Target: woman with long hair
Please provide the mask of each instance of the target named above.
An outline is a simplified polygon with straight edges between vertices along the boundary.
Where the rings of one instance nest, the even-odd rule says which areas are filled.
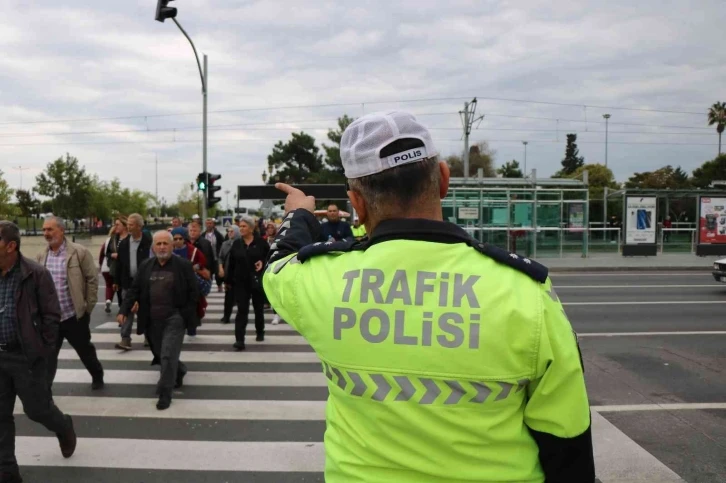
[[[250,300],[251,298],[255,316],[256,341],[264,341],[265,324],[264,317],[264,307],[265,299],[262,287],[262,272],[269,250],[269,244],[259,236],[255,234],[255,222],[250,216],[242,216],[239,225],[241,238],[233,242],[230,252],[228,263],[228,270],[224,281],[232,286],[237,306],[237,313],[235,321],[235,341],[234,348],[238,350],[245,350],[245,338],[248,321]]]
[[[274,242],[277,235],[278,229],[274,222],[268,222],[266,226],[266,232],[264,238],[268,243],[271,247]],[[278,314],[273,310],[274,317],[271,322],[272,325],[278,325],[281,320]]]
[[[114,285],[113,281],[116,277],[118,252],[118,248],[120,244],[129,234],[127,226],[127,217],[123,215],[118,215],[114,223],[111,233],[111,238],[106,245],[106,259],[109,269],[109,275],[111,278],[111,295],[114,291]],[[108,297],[109,292],[108,290],[109,284],[107,278],[106,280],[107,285],[106,290],[107,297],[106,304],[106,312],[110,314],[110,305],[109,301],[114,297]],[[118,287],[116,291],[119,307],[122,303],[122,291]]]
[[[109,231],[109,235],[101,248],[99,255],[99,264],[100,270],[105,282],[105,311],[107,314],[111,314],[111,305],[114,297],[113,282],[113,278],[111,274],[107,256],[106,255],[109,243],[112,243],[113,237],[116,231],[115,226],[112,226]],[[119,306],[121,302],[119,298]]]

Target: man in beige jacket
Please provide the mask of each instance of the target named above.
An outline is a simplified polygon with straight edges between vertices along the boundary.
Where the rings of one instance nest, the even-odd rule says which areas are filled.
[[[96,304],[98,296],[98,283],[97,270],[94,258],[86,248],[70,241],[65,236],[65,224],[61,219],[54,217],[45,218],[43,226],[43,234],[49,246],[37,255],[37,261],[48,269],[54,282],[61,308],[61,317],[60,332],[54,356],[50,358],[48,365],[48,381],[51,386],[56,373],[58,356],[64,339],[68,340],[92,377],[92,390],[100,389],[104,387],[103,369],[91,340],[90,325],[90,315]]]

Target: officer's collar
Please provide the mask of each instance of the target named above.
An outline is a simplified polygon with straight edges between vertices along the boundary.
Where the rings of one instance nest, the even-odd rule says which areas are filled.
[[[380,242],[398,239],[438,242],[439,243],[472,243],[472,237],[464,230],[460,227],[450,222],[438,221],[427,219],[389,219],[381,222],[376,226],[369,240],[369,246]]]

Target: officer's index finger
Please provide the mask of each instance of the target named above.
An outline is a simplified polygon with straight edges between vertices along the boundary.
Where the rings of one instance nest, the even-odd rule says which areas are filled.
[[[277,189],[289,195],[299,191],[301,191],[296,188],[295,188],[288,184],[284,183],[276,183],[275,186]]]

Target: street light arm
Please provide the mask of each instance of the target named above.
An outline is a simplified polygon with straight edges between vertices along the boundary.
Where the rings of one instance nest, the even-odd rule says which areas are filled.
[[[187,39],[191,45],[194,52],[200,75],[202,86],[203,92],[206,93],[206,87],[203,72],[199,58],[194,44],[192,40],[187,33],[175,18],[171,18],[177,26]]]

